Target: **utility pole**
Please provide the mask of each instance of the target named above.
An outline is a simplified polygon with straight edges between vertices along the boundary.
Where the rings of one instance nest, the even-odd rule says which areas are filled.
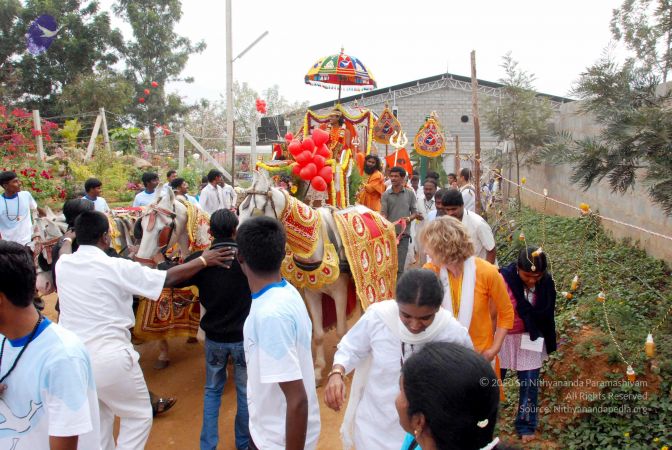
[[[226,98],[227,126],[226,147],[227,157],[231,157],[232,176],[233,177],[234,152],[233,148],[234,130],[233,78],[232,22],[232,0],[226,0],[226,89]],[[234,181],[232,177],[231,181],[232,185]]]
[[[471,75],[472,97],[472,110],[474,125],[474,138],[475,152],[474,171],[473,175],[475,182],[475,209],[477,213],[482,213],[481,208],[480,164],[481,153],[480,142],[480,123],[478,105],[478,82],[476,74],[476,60],[475,51],[471,51]]]

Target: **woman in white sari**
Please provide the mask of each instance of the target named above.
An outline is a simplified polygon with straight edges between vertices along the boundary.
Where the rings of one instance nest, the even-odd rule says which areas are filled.
[[[345,403],[345,376],[356,368],[341,433],[345,450],[354,447],[358,450],[398,450],[406,434],[399,424],[399,419],[395,406],[395,399],[399,391],[399,374],[404,361],[428,342],[436,341],[453,342],[473,349],[468,332],[450,313],[441,307],[443,292],[439,279],[433,272],[423,269],[406,271],[397,283],[396,300],[388,300],[371,305],[360,319],[339,343],[325,391],[325,403],[337,412]]]

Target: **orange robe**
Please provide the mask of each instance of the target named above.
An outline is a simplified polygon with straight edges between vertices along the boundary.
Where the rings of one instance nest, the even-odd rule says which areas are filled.
[[[383,176],[381,172],[376,170],[373,174],[371,174],[364,185],[359,197],[358,202],[363,205],[376,212],[380,212],[381,208],[381,198],[386,188]]]
[[[512,329],[514,320],[514,310],[510,300],[504,280],[495,266],[480,258],[475,258],[476,266],[476,279],[472,319],[470,323],[469,333],[475,350],[479,353],[491,347],[494,341],[495,326],[492,321],[490,310],[490,302],[492,301],[497,312],[497,328]],[[432,270],[438,275],[441,268],[429,262],[422,267]]]

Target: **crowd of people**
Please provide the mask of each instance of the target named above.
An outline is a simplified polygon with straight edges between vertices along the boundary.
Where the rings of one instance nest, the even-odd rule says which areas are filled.
[[[204,311],[200,324],[205,333],[205,375],[200,443],[200,449],[216,449],[220,441],[219,412],[231,362],[237,402],[233,440],[237,449],[316,449],[320,435],[320,414],[311,347],[312,325],[300,293],[281,276],[286,240],[283,224],[273,217],[255,217],[238,224],[236,192],[217,170],[211,170],[193,198],[186,181],[170,170],[163,185],[155,172],[142,175],[144,189],[136,195],[132,206],[145,207],[169,190],[210,214],[211,247],[184,259],[151,268],[114,254],[110,247],[109,206],[102,196],[102,183],[94,178],[85,181],[83,195],[64,204],[68,230],[52,251],[58,298],[58,323],[54,323],[34,307],[36,272],[31,250],[32,216],[43,213],[12,171],[1,173],[0,244],[0,412],[6,419],[0,445],[15,449],[144,449],[156,411],[128,331],[134,326],[133,295],[156,301],[165,287],[197,286]],[[519,407],[514,427],[523,444],[534,438],[537,424],[538,383],[542,364],[555,349],[555,288],[545,253],[534,245],[520,250],[517,260],[499,269],[494,236],[488,223],[476,213],[475,192],[466,167],[444,187],[438,174],[430,172],[422,179],[393,166],[385,177],[378,156],[367,155],[357,202],[377,212],[396,225],[398,240],[398,274],[395,298],[372,304],[339,342],[323,393],[324,404],[335,411],[345,410],[341,433],[344,448],[392,450],[510,449],[494,435],[503,381],[509,371],[516,371],[519,387]],[[119,430],[115,441],[114,418],[119,417]],[[354,371],[349,395],[347,378]]]

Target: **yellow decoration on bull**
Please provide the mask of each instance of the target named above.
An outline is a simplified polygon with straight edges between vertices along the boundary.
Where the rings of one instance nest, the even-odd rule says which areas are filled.
[[[316,290],[335,282],[340,275],[339,258],[334,245],[329,242],[327,236],[323,236],[324,248],[324,253],[321,261],[317,264],[308,263],[296,259],[294,254],[289,246],[288,246],[285,258],[282,265],[281,270],[283,277],[298,289],[307,288]]]

